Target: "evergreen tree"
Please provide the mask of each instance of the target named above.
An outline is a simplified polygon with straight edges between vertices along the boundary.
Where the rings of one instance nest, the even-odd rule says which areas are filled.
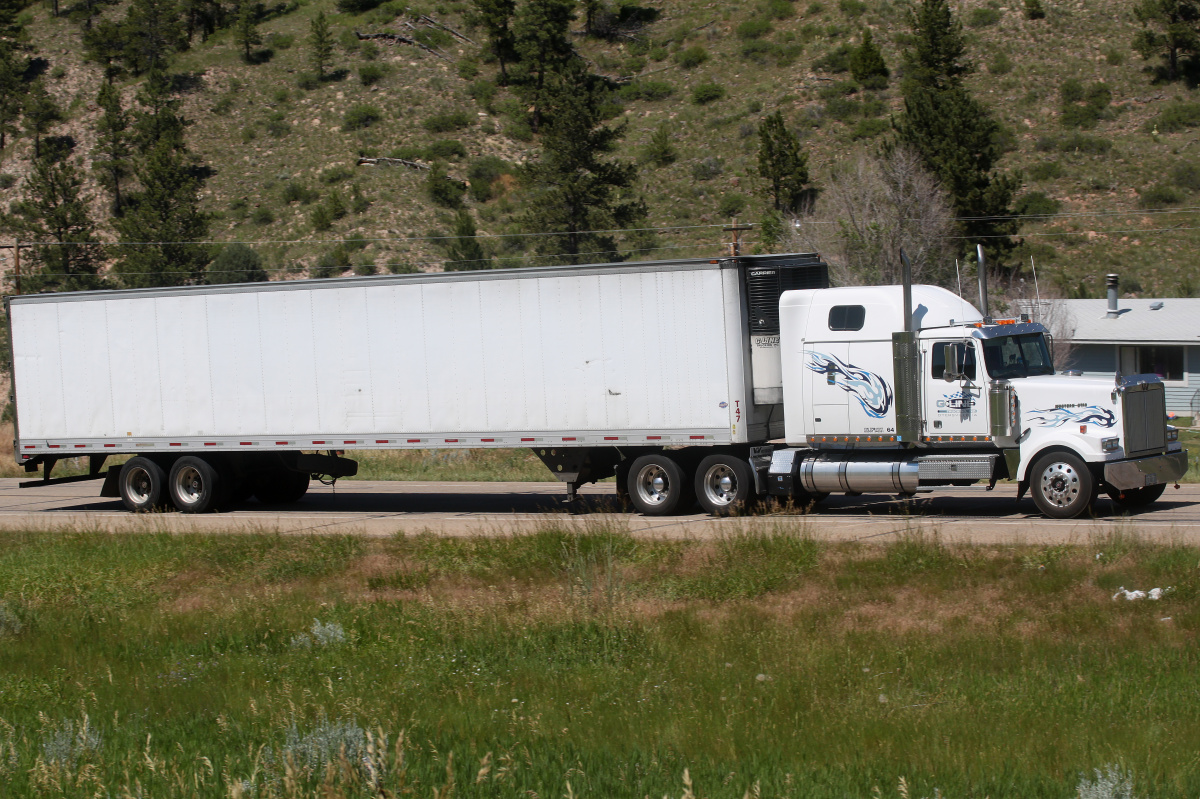
[[[758,155],[759,173],[767,182],[766,192],[772,201],[774,211],[799,211],[808,188],[809,177],[807,167],[807,157],[803,151],[798,137],[787,128],[781,112],[777,111],[763,120],[759,127],[760,146]]]
[[[318,13],[311,22],[309,38],[311,62],[319,80],[324,79],[333,55],[334,41],[323,11]]]
[[[100,20],[83,34],[84,60],[102,65],[105,79],[110,85],[116,76],[122,72],[121,64],[124,60],[127,49],[126,36],[126,29],[123,24],[110,20]]]
[[[224,10],[219,0],[181,0],[181,5],[185,37],[189,46],[196,33],[200,33],[202,43],[220,27],[224,24]]]
[[[114,223],[122,244],[120,259],[114,269],[124,285],[133,288],[192,284],[201,281],[208,258],[205,248],[197,243],[207,236],[207,217],[200,211],[198,193],[201,184],[185,152],[180,152],[164,140],[156,144],[138,160],[135,173],[140,189],[129,194],[125,214]]]
[[[137,100],[142,109],[134,115],[132,139],[139,152],[146,153],[161,141],[185,151],[184,132],[189,122],[178,111],[179,102],[172,94],[169,77],[162,71],[154,70],[148,76],[137,96]]]
[[[54,125],[62,120],[62,113],[57,103],[46,89],[43,81],[37,79],[29,87],[25,97],[23,109],[25,130],[34,138],[34,160],[41,159],[41,139]]]
[[[18,133],[17,123],[20,117],[23,104],[22,76],[24,72],[24,59],[19,58],[15,50],[0,46],[0,155],[6,146],[8,136]]]
[[[534,245],[538,252],[560,256],[561,263],[583,263],[601,259],[622,260],[615,234],[594,231],[624,228],[644,220],[647,210],[644,201],[632,196],[637,166],[604,157],[614,151],[627,125],[603,126],[601,109],[608,90],[600,78],[587,74],[582,64],[575,63],[547,83],[547,120],[542,138],[540,157],[526,168],[525,176],[529,189],[528,210],[522,218],[523,227],[530,232],[564,234],[539,237]]]
[[[459,209],[455,217],[454,228],[454,238],[449,242],[447,259],[444,265],[444,271],[459,271],[489,269],[492,264],[477,236],[477,229],[473,218],[467,209]]]
[[[851,53],[849,63],[851,73],[855,80],[870,88],[885,88],[890,73],[881,52],[874,42],[870,29],[864,29],[860,46]]]
[[[1166,63],[1162,77],[1173,82],[1180,74],[1180,55],[1195,57],[1200,51],[1200,0],[1140,0],[1134,9],[1135,16],[1142,25],[1142,30],[1134,37],[1133,48],[1146,60],[1162,57]]]
[[[923,0],[911,17],[915,35],[913,47],[906,53],[903,92],[906,109],[897,126],[897,140],[912,147],[950,195],[965,249],[982,242],[995,263],[1002,263],[1003,256],[1014,246],[1010,237],[1017,232],[1018,223],[1010,218],[1012,198],[1020,185],[1019,177],[998,172],[996,167],[1003,153],[998,141],[999,126],[986,108],[972,97],[961,81],[970,70],[960,24],[953,18],[947,0]]]
[[[94,153],[93,167],[101,184],[112,196],[112,213],[119,216],[122,209],[121,183],[131,173],[130,161],[131,145],[129,139],[129,114],[122,108],[119,90],[107,83],[102,85],[96,101],[103,112],[97,123],[97,141]]]
[[[573,0],[528,0],[515,16],[514,31],[517,52],[521,60],[521,93],[532,108],[531,124],[535,132],[540,129],[547,76],[564,69],[569,62],[577,57],[569,37],[569,26],[574,16]]]
[[[22,289],[34,292],[88,290],[102,287],[103,281],[98,274],[103,262],[103,253],[88,212],[88,198],[82,193],[83,179],[70,160],[52,162],[48,159],[38,159],[24,182],[25,199],[14,204],[13,213],[4,219],[4,226],[10,229],[22,240],[35,243],[29,252],[30,267]]]
[[[264,282],[270,279],[263,265],[263,260],[257,251],[242,243],[233,243],[224,246],[214,260],[210,263],[205,271],[204,282],[209,284]]]
[[[473,0],[472,20],[484,30],[487,38],[487,48],[497,60],[500,72],[500,85],[506,85],[508,81],[507,65],[517,60],[516,45],[513,30],[513,20],[516,10],[516,0]]]
[[[234,35],[236,43],[243,48],[242,59],[248,62],[252,61],[252,48],[262,43],[263,39],[257,27],[258,15],[256,4],[248,0],[242,0],[239,6],[235,23]]]
[[[186,40],[178,9],[173,0],[133,0],[122,25],[124,49],[122,58],[129,71],[139,75],[149,71],[163,70],[170,54],[186,46]]]

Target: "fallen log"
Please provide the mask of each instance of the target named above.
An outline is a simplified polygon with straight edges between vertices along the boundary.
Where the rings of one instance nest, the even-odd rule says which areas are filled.
[[[427,24],[441,29],[449,33],[455,37],[463,41],[478,46],[473,40],[454,29],[426,15],[423,14],[418,17],[418,20]]]
[[[357,166],[401,166],[413,169],[422,170],[426,170],[430,169],[429,165],[418,162],[398,158],[382,157],[360,157],[357,161]]]
[[[388,43],[393,44],[401,43],[415,46],[428,52],[441,59],[449,61],[450,59],[439,51],[409,37],[393,33],[376,33],[364,34],[358,31],[354,31],[356,36],[360,40],[382,40]]]

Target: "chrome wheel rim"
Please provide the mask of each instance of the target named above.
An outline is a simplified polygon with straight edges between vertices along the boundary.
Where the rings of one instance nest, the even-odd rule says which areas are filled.
[[[635,488],[640,499],[648,505],[653,506],[661,505],[669,500],[672,487],[667,472],[663,467],[657,464],[650,464],[643,467],[638,473],[635,483]]]
[[[738,488],[736,474],[732,468],[725,464],[716,464],[709,468],[703,476],[702,484],[706,499],[711,505],[725,507],[732,505],[736,500]]]
[[[203,478],[198,469],[192,466],[186,466],[178,471],[175,480],[176,495],[181,502],[188,505],[194,505],[201,499],[204,489]]]
[[[1069,463],[1061,462],[1055,462],[1048,466],[1042,473],[1040,479],[1041,492],[1046,501],[1054,507],[1063,508],[1068,507],[1078,500],[1081,490],[1081,482],[1079,474]]]
[[[127,473],[125,486],[127,495],[131,501],[138,505],[144,505],[150,503],[153,486],[153,481],[147,469],[136,466]]]

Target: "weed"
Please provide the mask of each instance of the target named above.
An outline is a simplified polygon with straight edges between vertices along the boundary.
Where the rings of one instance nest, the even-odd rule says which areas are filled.
[[[699,66],[709,59],[709,55],[707,51],[703,46],[697,45],[692,46],[681,50],[675,56],[676,63],[683,69],[692,69]],[[653,51],[651,56],[653,59]]]
[[[444,133],[463,129],[470,126],[472,119],[464,110],[433,115],[424,120],[423,126],[429,133]]]

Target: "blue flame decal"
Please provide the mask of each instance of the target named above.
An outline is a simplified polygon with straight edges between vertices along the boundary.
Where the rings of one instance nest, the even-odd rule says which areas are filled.
[[[844,362],[835,356],[808,350],[809,360],[808,367],[811,371],[822,374],[828,374],[831,370],[834,375],[834,384],[852,395],[857,399],[868,416],[875,418],[884,418],[891,407],[893,396],[891,387],[883,378],[876,374]]]
[[[1059,427],[1065,424],[1094,424],[1101,427],[1110,428],[1115,425],[1116,419],[1113,411],[1093,405],[1072,410],[1067,408],[1055,408],[1034,410],[1030,410],[1030,419],[1042,426]]]

